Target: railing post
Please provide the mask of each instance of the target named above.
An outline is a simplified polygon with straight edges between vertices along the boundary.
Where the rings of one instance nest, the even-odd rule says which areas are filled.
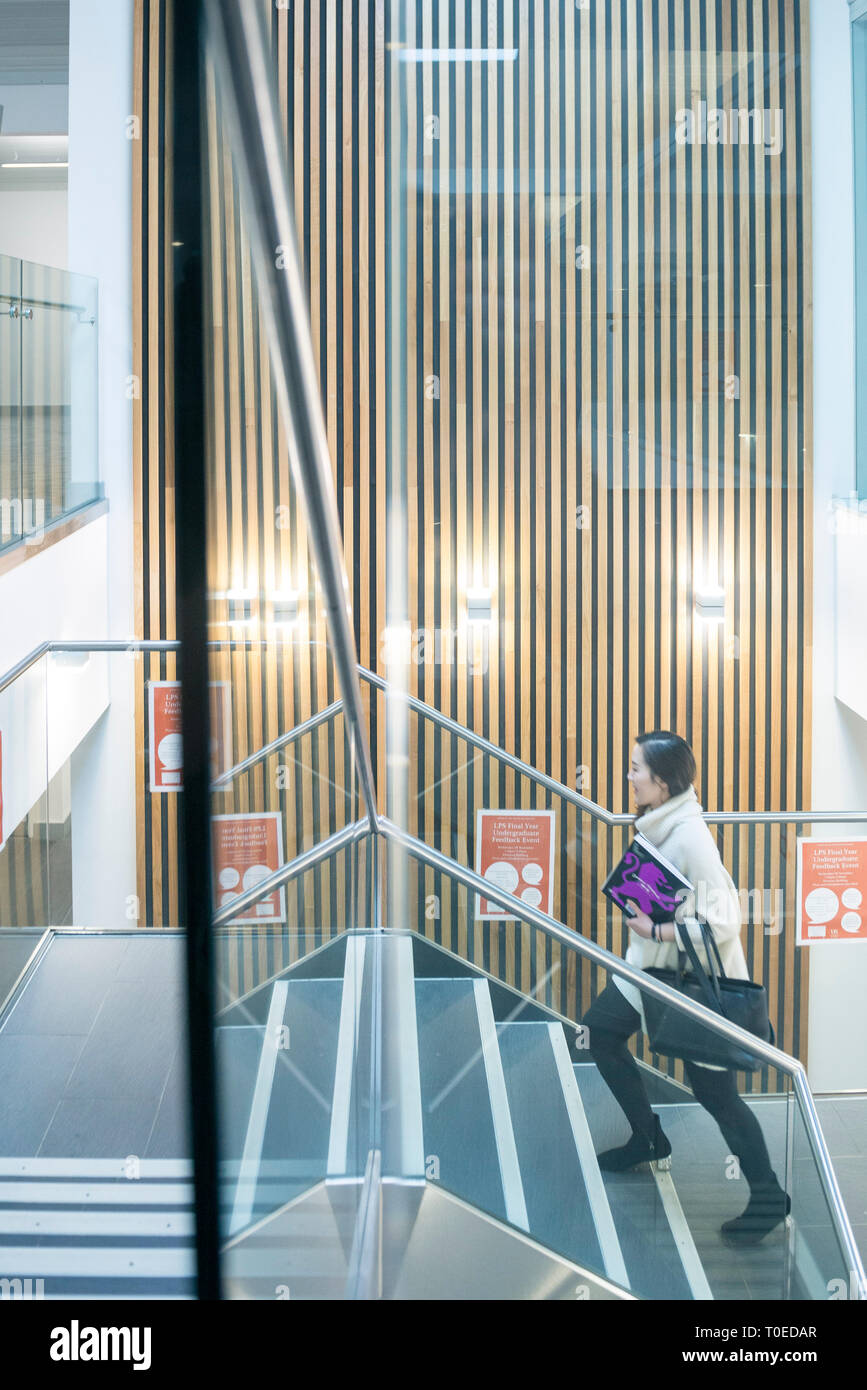
[[[173,363],[176,520],[177,631],[180,641],[179,668],[182,690],[182,729],[184,764],[181,834],[181,920],[185,927],[189,1096],[195,1100],[189,1106],[195,1193],[197,1289],[200,1300],[221,1297],[217,1143],[217,1112],[214,1032],[214,973],[211,899],[210,752],[207,643],[205,356],[203,295],[202,168],[202,0],[174,0],[169,52],[173,109],[172,148],[172,216],[174,319]]]

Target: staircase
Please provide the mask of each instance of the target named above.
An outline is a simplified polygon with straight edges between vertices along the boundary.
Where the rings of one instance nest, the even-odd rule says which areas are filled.
[[[390,975],[380,1080],[383,1228],[400,1254],[383,1274],[383,1294],[394,1297],[636,1297],[649,1299],[786,1298],[789,1247],[782,1227],[755,1251],[728,1251],[719,1240],[717,1224],[686,1216],[678,1192],[678,1168],[694,1183],[688,1146],[675,1131],[671,1172],[645,1166],[626,1174],[602,1174],[595,1153],[625,1139],[629,1128],[594,1066],[575,1050],[576,1029],[454,955],[413,933],[345,933],[221,1011],[215,1035],[221,1095],[221,1193],[226,1290],[237,1297],[342,1298],[350,1266],[370,1144],[371,1017],[376,970]],[[183,1051],[160,1055],[177,1000],[172,991],[152,991],[150,1027],[125,1040],[127,1069],[155,1078],[153,1112],[135,1120],[150,1139],[140,1158],[103,1103],[89,1154],[50,1157],[35,1139],[35,1153],[0,1158],[0,1280],[0,1297],[182,1298],[195,1296],[191,1172],[168,1098],[183,1085]],[[46,1115],[74,1103],[85,1115],[94,1104],[79,1065],[46,1101]],[[29,983],[28,1008],[18,1013],[19,1033],[40,1017],[38,989],[56,990],[49,950]],[[8,1027],[9,1009],[0,1021],[0,1070],[42,1054]],[[693,1111],[679,1091],[668,1122],[687,1128]],[[166,948],[137,935],[139,958]],[[734,1214],[745,1202],[745,1183],[729,1196]],[[121,967],[105,967],[107,995]],[[106,1009],[100,993],[92,1005],[101,1018]]]

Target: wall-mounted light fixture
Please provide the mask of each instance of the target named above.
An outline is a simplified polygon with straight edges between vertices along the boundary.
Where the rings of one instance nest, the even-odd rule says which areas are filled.
[[[270,596],[272,605],[273,621],[275,625],[283,627],[290,627],[295,625],[299,618],[299,595],[297,591],[291,590],[272,592]]]
[[[228,603],[228,622],[230,627],[249,627],[252,623],[252,596],[249,590],[230,589],[226,595]]]
[[[695,589],[694,600],[694,610],[696,617],[707,623],[718,624],[725,622],[726,610],[726,598],[724,589],[717,584],[705,583]]]
[[[467,591],[467,614],[468,622],[476,624],[490,623],[492,619],[492,602],[490,589],[482,588],[474,588]]]

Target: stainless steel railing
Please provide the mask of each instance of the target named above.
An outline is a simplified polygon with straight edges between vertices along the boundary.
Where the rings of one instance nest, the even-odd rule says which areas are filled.
[[[536,929],[551,940],[654,997],[706,1027],[711,1032],[734,1043],[790,1077],[835,1233],[860,1290],[859,1297],[867,1298],[867,1277],[838,1183],[803,1064],[774,1045],[764,1042],[705,1006],[678,993],[592,941],[587,940],[547,914],[529,905],[401,829],[385,816],[380,816],[375,834],[398,846],[406,853],[473,892],[507,909],[511,916]],[[370,832],[368,822],[361,821],[347,827],[276,872],[214,917],[215,925],[221,925],[242,907],[246,908],[308,868]]]
[[[632,824],[632,814],[612,812],[530,765],[416,697],[394,690],[383,677],[358,664],[359,678],[374,687],[405,701],[409,707],[436,725],[504,764],[515,772],[607,825],[615,826]],[[0,693],[42,657],[55,652],[119,652],[126,651],[176,652],[181,644],[175,640],[130,639],[47,641],[35,648],[0,677]],[[704,811],[704,820],[716,824],[758,824],[867,823],[867,810],[805,810],[796,811]],[[261,761],[337,715],[347,707],[340,698],[230,768],[211,785],[214,790],[220,790]],[[247,639],[214,639],[208,643],[211,647],[269,645],[265,643],[252,643]],[[369,755],[369,743],[364,728],[365,742]]]
[[[863,1296],[867,1299],[867,1278],[844,1205],[803,1065],[780,1049],[762,1041],[703,1006],[666,987],[597,944],[577,935],[569,928],[414,837],[381,814],[372,824],[369,816],[351,823],[300,855],[213,916],[213,925],[219,928],[243,910],[369,834],[380,835],[422,863],[505,908],[517,919],[543,932],[550,939],[661,1000],[790,1076],[835,1231]],[[413,697],[405,697],[417,711],[492,756],[503,759],[510,767],[610,824],[627,823],[632,817],[617,817],[541,773]],[[142,639],[100,639],[92,641],[51,641],[42,643],[0,678],[0,692],[43,657],[55,652],[154,652],[177,651],[178,642]],[[338,700],[234,767],[213,784],[218,790],[273,751],[330,719],[346,707]],[[837,812],[800,812],[796,813],[728,813],[725,820],[751,822],[867,819],[867,813]],[[385,680],[361,668],[360,675],[378,688],[388,689]],[[706,819],[721,819],[711,812]]]
[[[361,678],[375,688],[390,694],[392,698],[402,700],[412,709],[438,727],[445,730],[486,754],[492,756],[517,773],[609,826],[630,825],[634,818],[632,814],[612,812],[535,768],[417,698],[396,690],[381,676],[361,666],[359,672]],[[867,822],[867,810],[861,811],[786,811],[776,812],[762,811],[704,812],[704,819],[710,823],[727,824],[772,824],[826,822]]]

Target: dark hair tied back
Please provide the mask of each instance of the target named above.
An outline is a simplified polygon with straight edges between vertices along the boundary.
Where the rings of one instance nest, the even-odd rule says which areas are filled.
[[[694,755],[688,743],[680,736],[670,731],[653,731],[640,734],[635,741],[641,745],[645,761],[652,774],[667,785],[671,797],[685,792],[695,781],[697,770]]]

